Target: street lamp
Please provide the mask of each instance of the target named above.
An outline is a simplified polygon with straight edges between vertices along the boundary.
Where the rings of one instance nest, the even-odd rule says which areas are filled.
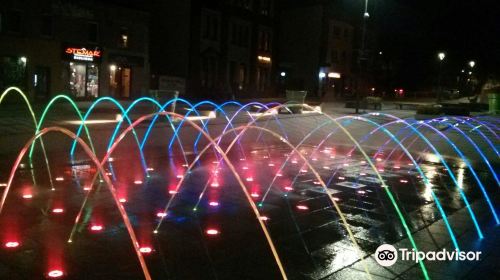
[[[358,57],[359,76],[361,79],[365,78],[362,71],[363,65],[362,60],[366,60],[365,54],[365,50],[366,36],[367,31],[366,24],[367,26],[367,21],[370,17],[368,11],[368,0],[365,0],[364,5],[363,19],[362,32],[361,45]],[[359,112],[360,103],[359,88],[355,91],[355,96],[356,100],[355,105],[355,113],[358,114]]]
[[[472,68],[474,68],[475,64],[475,61],[471,60],[469,63],[469,66]]]
[[[438,84],[438,88],[437,101],[440,102],[442,98],[442,90],[441,86],[442,74],[442,65],[446,55],[444,52],[440,52],[438,53],[439,65],[439,69]]]

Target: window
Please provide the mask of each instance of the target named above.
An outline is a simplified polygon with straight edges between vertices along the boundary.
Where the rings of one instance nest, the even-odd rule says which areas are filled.
[[[259,5],[260,14],[268,16],[272,14],[271,13],[272,0],[260,0],[260,7]]]
[[[98,97],[98,66],[94,64],[78,63],[70,62],[69,65],[70,78],[69,79],[69,88],[74,97],[79,98],[94,98]]]
[[[338,61],[338,51],[336,50],[332,50],[331,53],[331,62],[333,63],[337,63]]]
[[[92,43],[97,43],[98,39],[98,24],[94,22],[89,22],[88,25],[88,41]]]
[[[21,31],[21,27],[22,21],[21,12],[19,11],[9,11],[5,16],[5,22],[4,27],[6,31],[13,33],[20,33]]]
[[[333,35],[335,38],[339,38],[341,35],[341,28],[337,26],[334,25],[333,28]]]
[[[346,28],[344,30],[344,38],[347,39],[349,38],[349,30],[350,29]]]
[[[249,26],[245,24],[235,23],[233,23],[231,27],[232,30],[231,41],[232,44],[240,47],[248,47],[248,45],[250,30]]]
[[[257,87],[259,91],[265,91],[267,88],[269,84],[269,74],[270,72],[268,68],[264,67],[258,67],[257,70]]]
[[[202,58],[201,65],[201,83],[202,87],[209,88],[214,88],[216,84],[217,78],[217,61],[215,57],[211,56],[206,56]]]
[[[230,65],[231,85],[232,89],[244,90],[247,80],[247,69],[245,64],[241,63],[237,64],[236,62],[232,61]]]
[[[271,32],[267,31],[260,30],[259,32],[258,43],[258,49],[262,51],[270,51],[271,49]]]
[[[40,31],[41,35],[47,37],[51,37],[53,34],[53,23],[52,16],[48,15],[43,15],[45,16],[42,16],[41,26],[41,30]]]
[[[253,9],[252,8],[252,1],[250,0],[233,0],[233,4],[238,7],[249,10]]]
[[[204,14],[202,24],[202,33],[203,39],[212,40],[214,41],[218,40],[219,36],[219,18],[217,14],[207,12],[207,13]]]
[[[119,46],[123,48],[128,48],[129,44],[129,35],[128,28],[122,27],[124,28],[121,28],[120,36],[119,41]]]

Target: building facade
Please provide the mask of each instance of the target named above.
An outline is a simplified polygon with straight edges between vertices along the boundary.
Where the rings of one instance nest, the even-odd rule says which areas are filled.
[[[274,0],[174,0],[161,4],[153,4],[152,15],[152,34],[158,41],[159,46],[152,42],[151,49],[153,76],[159,89],[167,90],[183,87],[178,84],[184,82],[186,96],[215,99],[245,98],[269,96],[274,93],[275,70],[274,55],[275,19]]]
[[[10,86],[19,86],[27,92],[33,100],[46,100],[57,94],[67,94],[78,100],[90,100],[103,96],[110,96],[121,99],[127,99],[147,94],[149,87],[149,65],[148,44],[149,40],[148,27],[149,20],[148,13],[98,1],[45,1],[5,0],[0,7],[0,89]]]
[[[287,89],[306,90],[309,96],[332,98],[350,95],[357,85],[355,72],[357,56],[355,44],[358,36],[356,26],[352,21],[352,17],[335,1],[306,1],[284,0],[280,2],[279,27],[279,45],[278,50],[279,68],[282,78],[282,82]]]

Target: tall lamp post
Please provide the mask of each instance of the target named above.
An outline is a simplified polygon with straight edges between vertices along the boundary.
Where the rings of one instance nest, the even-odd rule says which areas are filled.
[[[471,68],[469,72],[468,71],[469,77],[468,76],[467,81],[470,86],[470,95],[472,96],[474,92],[473,77],[473,68],[474,68],[476,64],[474,60],[472,60],[468,62],[469,67]]]
[[[441,85],[442,75],[442,65],[446,55],[444,52],[440,52],[438,53],[439,65],[439,69],[438,84],[438,88],[437,101],[440,102],[442,98],[442,89]]]
[[[366,60],[365,47],[366,35],[367,29],[366,31],[367,20],[369,19],[368,6],[368,0],[365,0],[365,2],[363,16],[362,36],[361,41],[360,51],[358,59],[358,64],[360,76],[363,80],[363,65],[362,60]],[[358,88],[355,93],[356,102],[355,113],[358,114],[359,112],[360,99],[359,92],[359,88]]]

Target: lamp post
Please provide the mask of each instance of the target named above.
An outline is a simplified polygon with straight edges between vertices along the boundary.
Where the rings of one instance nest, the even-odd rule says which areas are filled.
[[[470,95],[472,96],[474,92],[473,76],[473,68],[474,68],[476,64],[474,60],[472,60],[468,62],[469,68],[470,66],[470,71],[468,72],[469,76],[467,79],[467,83],[469,84],[470,88]]]
[[[442,98],[442,90],[441,86],[442,74],[442,65],[446,55],[444,52],[440,52],[438,53],[439,65],[439,70],[438,83],[438,87],[437,102],[440,102]]]
[[[358,58],[359,75],[363,80],[363,65],[362,60],[366,60],[365,53],[365,47],[366,35],[367,29],[366,31],[367,20],[369,19],[368,6],[368,0],[365,0],[363,16],[362,34],[360,50]],[[356,104],[355,109],[355,113],[358,114],[359,112],[360,99],[359,92],[359,87],[355,92]]]

